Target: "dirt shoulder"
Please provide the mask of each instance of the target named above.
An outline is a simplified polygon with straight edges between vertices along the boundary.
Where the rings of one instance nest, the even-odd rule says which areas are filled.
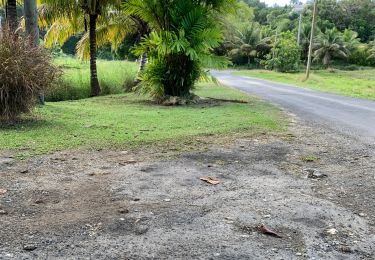
[[[25,162],[17,162],[3,154],[0,158],[0,189],[7,189],[6,193],[0,196],[0,259],[172,259],[375,259],[375,192],[375,157],[374,147],[362,144],[357,140],[295,121],[290,128],[290,134],[284,136],[241,138],[227,142],[211,140],[207,151],[187,152],[176,155],[174,151],[156,152],[151,156],[145,152],[106,151],[61,153],[35,158]],[[276,231],[282,238],[272,237],[261,232],[261,224]],[[204,176],[213,176],[221,182],[217,185],[211,185],[199,180]]]

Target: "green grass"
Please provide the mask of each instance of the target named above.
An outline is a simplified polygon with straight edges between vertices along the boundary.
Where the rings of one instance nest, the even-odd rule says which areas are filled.
[[[298,86],[309,88],[321,91],[333,93],[348,96],[373,100],[375,100],[375,69],[368,69],[364,70],[351,71],[329,70],[325,70],[313,71],[309,80],[304,82],[303,83],[304,73],[280,73],[272,71],[260,70],[239,71],[233,73],[236,74],[258,78],[284,83],[291,84]]]
[[[282,113],[271,105],[227,87],[210,84],[202,84],[196,89],[196,94],[207,97],[246,100],[248,104],[230,102],[172,107],[164,107],[151,103],[148,98],[131,93],[127,94],[113,95],[81,100],[50,103],[36,109],[33,117],[15,126],[0,126],[0,149],[14,150],[19,158],[26,158],[33,155],[49,153],[60,150],[81,148],[86,149],[111,148],[130,148],[161,141],[170,140],[174,141],[196,136],[242,132],[246,133],[277,132],[286,129]]]
[[[45,99],[48,101],[58,101],[83,99],[90,96],[90,71],[88,62],[82,62],[76,58],[68,57],[57,58],[53,61],[63,69],[62,83],[47,94]],[[136,63],[124,61],[112,61],[98,60],[97,64],[98,68],[98,76],[103,94],[120,94],[133,83],[135,77],[138,69]]]

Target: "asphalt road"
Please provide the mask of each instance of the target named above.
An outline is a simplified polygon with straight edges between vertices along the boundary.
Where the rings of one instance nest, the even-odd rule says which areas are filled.
[[[319,124],[323,127],[327,127],[334,130],[369,144],[375,144],[375,102],[336,95],[300,88],[285,84],[275,83],[269,81],[231,74],[229,71],[211,72],[218,80],[224,84],[262,98],[271,102],[283,108],[287,111],[310,123]]]

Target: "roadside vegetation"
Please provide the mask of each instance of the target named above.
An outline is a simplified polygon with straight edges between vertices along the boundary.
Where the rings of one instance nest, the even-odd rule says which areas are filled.
[[[304,81],[305,76],[304,72],[292,73],[281,73],[273,71],[263,70],[251,70],[234,72],[234,74],[246,76],[268,80],[282,83],[291,84],[294,86],[306,87],[311,89],[354,97],[375,100],[375,69],[368,69],[349,71],[334,69],[328,70],[314,70],[311,75],[309,81]]]
[[[90,68],[89,63],[80,60],[69,56],[62,57],[58,57],[54,59],[54,63],[61,68],[64,72],[61,80],[57,86],[46,93],[46,101],[55,101],[74,100],[86,98],[89,98],[91,93],[90,84]],[[119,60],[114,61],[104,60],[98,60],[98,74],[99,82],[101,86],[103,95],[114,94],[119,94],[131,91],[138,70],[137,63]]]
[[[270,70],[251,70],[239,73],[351,96],[375,99],[372,69],[356,70],[361,67],[370,67],[375,65],[374,37],[375,31],[368,21],[374,20],[374,1],[362,0],[355,4],[351,1],[321,0],[318,4],[319,10],[315,35],[310,43],[312,13],[313,5],[308,3],[297,11],[294,0],[290,5],[269,7],[257,0],[205,0],[201,1],[117,0],[53,0],[27,1],[3,0],[0,4],[0,15],[5,18],[1,31],[6,30],[16,42],[24,42],[27,48],[13,53],[13,57],[26,57],[27,62],[15,60],[16,67],[7,66],[5,54],[2,64],[6,73],[0,73],[0,90],[5,93],[0,110],[1,132],[0,149],[16,149],[19,153],[36,154],[81,147],[102,147],[129,146],[169,139],[177,139],[195,135],[228,133],[246,129],[251,133],[257,129],[278,131],[283,128],[277,110],[255,99],[247,97],[241,93],[224,87],[200,83],[210,79],[209,68],[224,69],[230,66]],[[309,45],[313,46],[314,65],[317,69],[309,81],[301,82]],[[31,60],[35,69],[43,65],[46,69],[39,72],[28,69]],[[32,81],[19,83],[18,79],[26,79],[32,71]],[[216,98],[232,101],[200,99],[196,96]],[[177,107],[163,107],[158,104],[184,105]],[[46,55],[47,59],[39,59],[35,53]],[[246,99],[249,103],[232,102]],[[20,85],[28,91],[19,91]],[[341,71],[343,67],[354,71]],[[34,52],[28,54],[29,46]],[[39,84],[37,79],[46,79]],[[178,98],[179,102],[168,102]],[[6,34],[0,33],[2,40]],[[1,48],[6,45],[0,41]]]
[[[280,111],[268,104],[227,87],[205,83],[198,86],[195,92],[198,96],[222,99],[229,99],[246,101],[250,103],[222,102],[208,99],[206,103],[194,104],[188,106],[166,107],[152,103],[149,97],[132,93],[93,98],[76,101],[68,101],[53,103],[48,103],[43,107],[38,107],[32,117],[26,116],[17,125],[3,125],[0,129],[0,149],[14,150],[19,158],[26,158],[33,155],[48,153],[61,150],[79,148],[94,149],[105,148],[112,149],[116,148],[129,149],[143,145],[167,140],[177,142],[181,140],[205,135],[237,133],[242,132],[249,135],[265,132],[280,132],[285,128]]]

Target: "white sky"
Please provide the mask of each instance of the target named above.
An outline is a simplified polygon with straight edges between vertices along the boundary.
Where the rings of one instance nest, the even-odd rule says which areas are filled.
[[[289,4],[290,2],[290,0],[263,0],[263,2],[264,2],[270,6],[273,6],[275,4],[279,4],[277,5],[284,6],[285,4]],[[305,1],[300,1],[303,2],[307,2]]]

